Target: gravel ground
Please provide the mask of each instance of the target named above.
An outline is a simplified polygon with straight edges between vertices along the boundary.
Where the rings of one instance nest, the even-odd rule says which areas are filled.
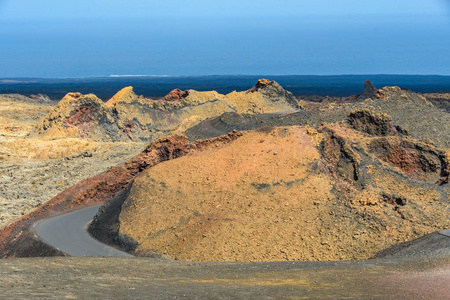
[[[418,260],[402,263],[384,259],[358,261],[324,262],[283,262],[261,263],[228,263],[167,261],[139,258],[53,258],[9,259],[0,261],[0,299],[204,299],[406,299],[447,299],[450,283],[450,257],[432,260]]]

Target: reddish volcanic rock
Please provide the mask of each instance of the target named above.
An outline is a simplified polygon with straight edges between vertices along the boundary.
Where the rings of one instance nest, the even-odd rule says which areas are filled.
[[[417,180],[440,184],[444,182],[448,182],[448,178],[450,170],[449,159],[442,150],[436,149],[435,147],[422,143],[418,143],[411,141],[393,137],[376,139],[372,141],[369,146],[369,151],[380,159],[400,169],[411,178]]]
[[[171,91],[170,91],[167,95],[160,100],[164,101],[176,101],[186,97],[189,95],[189,91],[182,91],[179,89],[175,89]]]
[[[79,93],[68,93],[48,115],[37,124],[34,130],[34,134],[43,135],[50,137],[75,137],[92,138],[98,140],[119,141],[125,138],[117,123],[117,118],[111,108],[107,106],[98,98],[92,94],[83,95]]]
[[[70,126],[78,126],[83,125],[92,121],[96,119],[95,118],[91,109],[92,108],[86,107],[80,107],[72,112],[69,116],[65,121],[65,125],[69,127]]]

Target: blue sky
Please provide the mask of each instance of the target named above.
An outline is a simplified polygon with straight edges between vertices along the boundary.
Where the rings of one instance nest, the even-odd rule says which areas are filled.
[[[338,1],[310,0],[239,0],[218,1],[194,0],[141,1],[137,0],[82,0],[76,1],[36,0],[0,0],[0,77],[73,77],[106,76],[114,74],[157,74],[180,75],[234,74],[277,75],[300,74],[450,74],[450,1],[446,0],[379,0],[375,1],[345,0]]]
[[[4,20],[63,20],[67,21],[67,17],[88,19],[119,18],[127,19],[132,18],[161,17],[183,17],[187,15],[198,17],[204,17],[211,15],[217,17],[244,16],[262,16],[266,17],[281,16],[338,15],[359,15],[363,14],[388,15],[404,14],[415,15],[448,15],[448,0],[379,0],[375,1],[347,0],[334,1],[330,0],[234,0],[221,1],[201,0],[167,0],[163,1],[141,0],[82,0],[72,1],[50,0],[1,0],[0,18]]]

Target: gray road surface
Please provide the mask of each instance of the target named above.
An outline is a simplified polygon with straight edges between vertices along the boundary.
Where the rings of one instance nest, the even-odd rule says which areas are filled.
[[[448,230],[443,230],[439,232],[440,234],[450,237],[450,229],[446,229]]]
[[[71,256],[93,256],[97,257],[118,256],[132,256],[129,254],[118,250],[101,243],[93,238],[87,233],[86,228],[98,211],[99,205],[62,215],[37,222],[34,228],[35,234],[44,242],[62,251]]]

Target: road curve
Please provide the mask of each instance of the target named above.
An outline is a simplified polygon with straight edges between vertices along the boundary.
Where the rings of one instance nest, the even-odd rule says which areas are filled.
[[[126,257],[130,257],[131,255],[101,243],[90,236],[86,230],[88,225],[99,210],[100,205],[97,205],[73,212],[40,221],[35,224],[33,229],[38,238],[47,244],[71,256],[82,256],[105,257],[117,256]]]

